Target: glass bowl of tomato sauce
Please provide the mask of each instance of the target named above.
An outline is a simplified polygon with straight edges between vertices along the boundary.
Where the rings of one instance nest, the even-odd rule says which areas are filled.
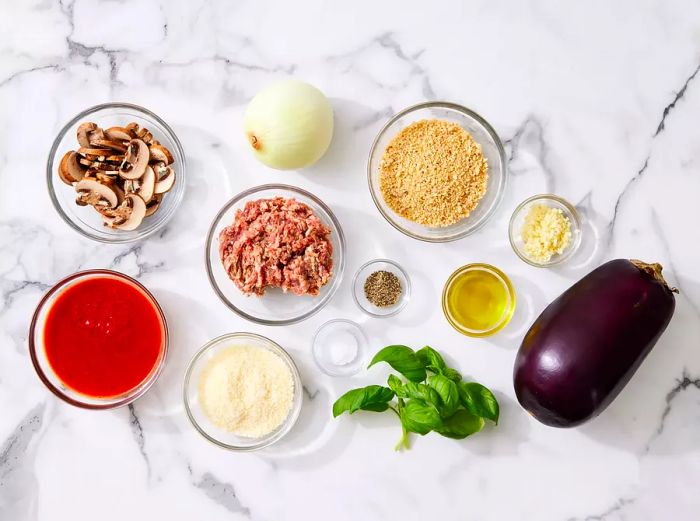
[[[153,295],[141,284],[132,278],[112,270],[90,270],[76,273],[60,281],[48,291],[37,307],[31,323],[29,335],[29,350],[33,364],[40,379],[54,394],[71,405],[88,409],[112,409],[129,404],[144,394],[158,378],[166,358],[168,342],[167,324],[162,310]]]

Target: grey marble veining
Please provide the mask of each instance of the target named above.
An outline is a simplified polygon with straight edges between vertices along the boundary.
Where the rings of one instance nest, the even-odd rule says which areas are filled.
[[[416,2],[257,2],[126,0],[40,0],[0,4],[0,521],[150,518],[179,520],[442,519],[553,521],[694,521],[700,518],[700,281],[697,224],[700,220],[700,4],[691,0],[640,5],[634,1],[576,3],[459,1]],[[663,263],[667,279],[680,289],[675,316],[663,337],[625,390],[602,416],[576,430],[550,430],[529,417],[516,403],[511,380],[513,356],[529,322],[558,294],[597,264],[619,256]],[[268,182],[294,183],[320,196],[337,213],[348,239],[347,277],[330,306],[306,322],[285,328],[255,326],[229,313],[212,293],[204,273],[204,239],[211,219],[228,198],[247,187]],[[386,119],[408,105],[434,99],[453,101],[474,109],[492,123],[505,143],[510,169],[509,186],[497,216],[479,233],[449,245],[422,244],[401,235],[383,221],[368,195],[365,170],[369,146]],[[110,100],[141,104],[165,118],[181,139],[188,161],[186,196],[176,216],[160,233],[136,244],[115,246],[90,242],[71,231],[53,210],[45,185],[45,158],[58,129],[81,109]],[[168,319],[172,341],[165,370],[150,392],[129,407],[109,412],[80,411],[58,401],[37,379],[27,352],[28,321],[40,297],[61,277],[88,268],[112,268],[136,277],[156,295]],[[333,379],[318,372],[310,356],[310,339],[319,325],[332,317],[361,321],[374,349],[393,342],[430,344],[447,353],[460,370],[494,389],[502,405],[501,424],[461,443],[430,436],[414,439],[412,451],[398,455],[392,449],[400,432],[394,423],[372,414],[333,421],[330,410],[333,399],[348,388],[378,380],[378,369],[351,379]],[[229,454],[203,440],[188,424],[181,401],[182,376],[189,358],[208,339],[232,330],[266,334],[287,348],[300,366],[305,392],[301,421],[280,445],[260,454]],[[335,137],[326,157],[308,171],[279,173],[264,168],[248,152],[240,127],[246,103],[264,85],[290,75],[314,83],[328,95],[335,109]],[[491,339],[471,340],[456,334],[443,319],[437,304],[444,280],[458,266],[475,260],[495,263],[514,279],[519,310],[507,329]],[[507,223],[513,208],[527,196],[551,190],[573,202],[585,218],[585,242],[573,262],[551,270],[533,269],[517,259],[507,243]],[[363,318],[351,299],[349,280],[364,260],[390,256],[411,271],[414,283],[412,302],[396,319],[381,321]]]

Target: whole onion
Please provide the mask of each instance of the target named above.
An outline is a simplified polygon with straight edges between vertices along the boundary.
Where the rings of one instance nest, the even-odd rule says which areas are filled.
[[[295,80],[287,80],[270,85],[258,93],[250,102],[245,112],[244,125],[249,144],[255,155],[261,162],[270,167],[283,170],[304,168],[313,164],[321,158],[328,148],[333,134],[333,113],[330,103],[323,93],[314,86]]]

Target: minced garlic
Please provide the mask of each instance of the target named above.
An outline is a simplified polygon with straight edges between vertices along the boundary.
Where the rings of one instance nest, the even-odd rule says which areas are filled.
[[[521,233],[521,237],[524,243],[524,252],[527,257],[534,262],[541,264],[547,263],[556,254],[562,254],[570,243],[572,234],[570,222],[561,209],[547,206],[543,204],[535,204],[530,209],[525,219]]]
[[[208,362],[202,372],[199,382],[199,400],[204,412],[211,421],[220,428],[241,436],[257,438],[270,433],[279,427],[285,420],[293,404],[294,382],[290,368],[280,357],[265,348],[249,346],[231,346],[216,353]]]

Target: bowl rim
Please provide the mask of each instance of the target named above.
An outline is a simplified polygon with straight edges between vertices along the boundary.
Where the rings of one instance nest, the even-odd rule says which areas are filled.
[[[378,132],[371,145],[367,162],[367,177],[370,194],[375,205],[380,213],[389,224],[402,233],[414,239],[431,243],[444,243],[459,240],[480,230],[496,213],[504,197],[508,182],[508,163],[503,142],[491,124],[483,117],[475,111],[456,103],[445,101],[429,101],[412,105],[398,112],[387,121]],[[473,227],[446,237],[429,237],[418,235],[404,228],[389,217],[382,207],[379,200],[380,195],[376,193],[372,185],[372,158],[375,154],[380,140],[392,125],[406,115],[416,111],[430,108],[443,108],[453,110],[471,118],[481,125],[493,140],[496,146],[502,165],[501,173],[502,183],[491,208]]]
[[[351,372],[335,371],[330,370],[322,365],[318,360],[317,352],[318,338],[320,333],[325,329],[335,324],[346,324],[351,326],[359,333],[363,340],[365,350],[363,364],[365,363],[369,353],[369,340],[364,330],[360,324],[352,320],[344,318],[335,318],[327,321],[320,325],[315,331],[311,341],[311,345],[312,357],[316,366],[326,375],[334,377],[349,377],[358,373],[363,369],[363,365],[360,365]]]
[[[220,335],[210,340],[197,350],[188,363],[183,379],[183,403],[188,419],[197,432],[208,441],[219,447],[236,452],[251,452],[259,450],[274,444],[288,434],[296,423],[300,414],[303,401],[303,384],[298,367],[289,353],[276,342],[265,336],[250,332],[239,331]],[[190,404],[187,391],[195,365],[209,350],[228,340],[242,338],[253,339],[271,346],[276,355],[280,356],[290,367],[295,386],[299,386],[298,394],[295,389],[291,412],[284,421],[279,431],[268,439],[253,445],[245,447],[227,444],[210,435],[195,419]]]
[[[158,379],[165,365],[169,347],[169,332],[166,317],[158,301],[146,287],[135,279],[123,273],[108,269],[90,269],[76,272],[59,280],[43,295],[36,307],[29,326],[28,347],[32,364],[40,380],[53,394],[68,404],[81,408],[91,410],[106,410],[120,408],[133,402],[145,394]],[[149,376],[138,385],[143,385],[136,393],[126,395],[113,403],[95,404],[84,402],[66,395],[50,381],[39,363],[36,351],[37,347],[34,339],[37,328],[40,313],[51,297],[59,292],[69,283],[79,279],[90,277],[96,275],[105,275],[125,280],[140,289],[151,301],[163,325],[163,338],[162,357]],[[99,401],[99,398],[92,398]]]
[[[92,106],[82,111],[69,120],[59,131],[55,138],[49,151],[46,166],[46,179],[49,195],[53,205],[58,214],[69,227],[88,239],[107,244],[124,244],[141,240],[155,233],[171,220],[184,196],[185,185],[186,157],[181,142],[171,127],[159,116],[147,108],[132,103],[120,102],[108,102]],[[70,128],[81,120],[94,113],[108,109],[127,109],[139,112],[155,121],[163,127],[174,144],[179,155],[182,159],[182,165],[178,174],[180,178],[182,187],[171,213],[150,231],[139,233],[129,236],[115,234],[114,237],[103,237],[84,230],[71,219],[63,208],[53,187],[52,182],[56,157],[60,143]]]
[[[441,299],[441,305],[443,314],[450,325],[458,332],[466,336],[473,338],[484,338],[495,334],[503,329],[511,320],[517,304],[517,295],[510,279],[502,270],[492,264],[477,262],[479,263],[470,263],[462,266],[453,271],[444,284]],[[453,319],[448,311],[447,300],[448,293],[458,276],[464,273],[475,269],[479,269],[492,272],[505,286],[511,303],[510,308],[496,325],[489,329],[481,331],[471,330],[462,326]]]
[[[401,312],[407,305],[411,296],[412,285],[411,280],[406,270],[397,262],[387,258],[377,258],[368,261],[361,265],[355,272],[352,282],[352,292],[353,300],[360,309],[368,315],[377,318],[386,318],[394,316]],[[362,306],[356,294],[355,287],[361,272],[366,268],[377,263],[384,263],[389,264],[396,268],[403,276],[406,284],[400,303],[391,312],[384,314],[375,313]]]
[[[228,200],[217,213],[210,224],[205,243],[204,260],[208,280],[213,290],[226,307],[241,317],[254,323],[271,326],[282,326],[294,324],[303,321],[316,314],[328,304],[340,286],[345,268],[345,254],[346,246],[345,237],[339,221],[328,205],[312,193],[295,186],[278,183],[271,183],[255,186],[238,193]],[[300,315],[286,319],[265,319],[254,316],[240,309],[227,299],[216,282],[210,258],[210,252],[215,236],[215,226],[221,220],[222,216],[243,199],[254,194],[267,190],[286,190],[301,195],[310,199],[322,209],[327,214],[338,237],[338,242],[341,250],[338,254],[338,266],[334,265],[333,284],[321,302],[317,304],[310,310]]]
[[[527,198],[518,205],[513,212],[510,218],[508,228],[508,236],[510,245],[517,256],[526,263],[534,267],[541,268],[545,268],[555,266],[562,263],[572,257],[581,245],[583,230],[581,217],[574,205],[562,197],[551,193],[540,193]],[[516,217],[530,204],[537,201],[553,201],[562,205],[569,213],[573,219],[573,241],[564,253],[556,256],[551,260],[545,263],[538,263],[526,257],[515,244],[515,232],[514,228]]]

